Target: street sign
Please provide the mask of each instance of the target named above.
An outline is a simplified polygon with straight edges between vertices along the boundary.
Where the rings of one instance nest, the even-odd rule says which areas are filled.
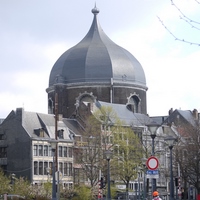
[[[147,172],[147,175],[158,175],[159,173],[159,171],[157,170],[147,170],[146,174]]]
[[[56,171],[55,174],[55,180],[58,181],[62,180],[63,176],[63,175],[60,171]]]
[[[147,170],[146,173],[146,178],[151,178],[156,179],[154,178],[159,178],[159,171],[157,170]]]
[[[147,166],[149,170],[156,170],[158,167],[158,163],[159,165],[158,160],[156,157],[152,156],[150,157],[149,157],[146,163]]]

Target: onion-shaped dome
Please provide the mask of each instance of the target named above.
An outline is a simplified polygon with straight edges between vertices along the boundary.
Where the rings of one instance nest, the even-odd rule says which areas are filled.
[[[135,57],[129,52],[116,44],[105,34],[100,25],[97,18],[99,11],[96,7],[91,10],[94,15],[93,21],[89,31],[85,37],[76,45],[65,52],[59,58],[54,65],[51,71],[49,81],[49,88],[55,84],[80,85],[81,84],[96,84],[115,83],[123,85],[124,84],[134,86],[141,87],[146,90],[146,80],[144,71],[141,65]]]

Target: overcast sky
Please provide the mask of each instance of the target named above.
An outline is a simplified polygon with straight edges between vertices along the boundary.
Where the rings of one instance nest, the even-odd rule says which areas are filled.
[[[172,32],[178,38],[200,43],[200,31],[195,28],[191,28],[189,24],[180,19],[178,10],[172,5],[170,0],[77,0],[28,0],[5,0],[0,2],[0,67],[1,71],[0,84],[0,118],[4,118],[12,111],[19,107],[23,107],[27,111],[47,113],[47,93],[49,74],[55,62],[62,53],[79,42],[87,33],[91,25],[93,18],[91,11],[95,4],[100,11],[98,18],[101,26],[110,39],[133,54],[139,61],[143,67],[146,75],[148,91],[147,92],[147,108],[149,116],[154,116],[167,115],[169,108],[187,110],[192,110],[195,108],[200,111],[200,89],[199,84],[200,50],[200,46],[195,45],[191,45],[175,40],[158,20],[158,16]],[[195,0],[173,0],[176,4],[186,15],[192,19],[200,22],[200,4]]]

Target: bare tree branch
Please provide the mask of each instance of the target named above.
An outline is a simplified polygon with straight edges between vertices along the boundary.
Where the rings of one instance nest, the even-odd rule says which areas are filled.
[[[200,22],[195,21],[186,16],[176,5],[173,1],[174,0],[171,0],[171,4],[180,12],[183,18],[182,19],[184,18],[188,20],[192,23],[200,24]],[[196,2],[197,2],[197,1],[196,0]],[[199,3],[199,2],[198,1],[198,3]]]
[[[180,39],[173,34],[165,25],[163,21],[157,16],[159,20],[166,30],[173,36],[175,40],[187,43],[191,45],[195,45],[200,46],[200,43],[191,42],[183,39]]]
[[[200,22],[193,20],[185,15],[178,6],[177,7],[173,0],[171,0],[171,4],[178,10],[181,15],[180,14],[180,19],[184,21],[191,26],[191,28],[198,30],[200,30],[200,28],[196,25],[200,25]],[[170,30],[164,23],[160,18],[160,17],[157,16],[159,21],[160,21],[164,28],[173,36],[175,40],[190,44],[191,45],[195,45],[200,46],[200,43],[192,42],[188,40],[178,38],[174,33],[173,34],[171,30],[170,32]],[[199,4],[200,4],[200,2],[197,0],[194,1]]]
[[[200,3],[200,2],[196,0],[195,0],[199,5]]]
[[[191,28],[193,28],[199,30],[200,30],[200,28],[196,26],[195,26],[190,22],[192,21],[190,21],[186,20],[188,19],[182,18],[182,16],[180,16],[180,19],[184,20],[185,22],[191,26]],[[193,22],[194,22],[193,20],[192,23]],[[197,22],[195,22],[195,23],[196,23]],[[199,24],[200,24],[200,23],[199,22]]]

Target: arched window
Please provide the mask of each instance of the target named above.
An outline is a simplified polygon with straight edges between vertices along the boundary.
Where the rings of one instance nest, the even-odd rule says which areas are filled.
[[[48,112],[49,114],[53,114],[53,113],[54,105],[53,107],[54,103],[52,99],[53,98],[49,98],[48,101]]]
[[[140,113],[141,111],[141,99],[137,96],[139,95],[134,95],[136,94],[132,95],[128,98],[127,108],[134,113]]]
[[[85,93],[80,94],[76,99],[76,105],[75,103],[76,107],[79,107],[81,103],[81,102],[85,104],[86,106],[91,107],[91,104],[95,102],[96,102],[96,97],[91,93],[83,92]]]

